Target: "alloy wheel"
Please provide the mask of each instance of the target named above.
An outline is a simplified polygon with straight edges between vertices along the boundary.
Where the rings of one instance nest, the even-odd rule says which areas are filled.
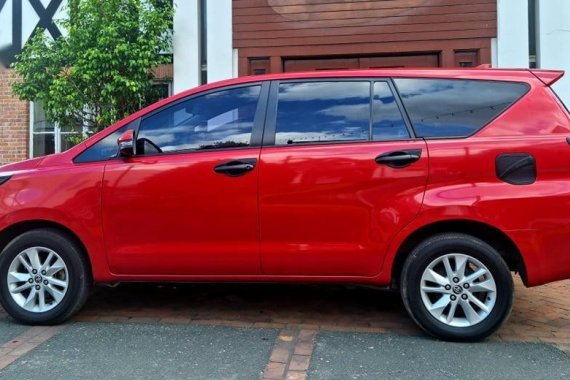
[[[19,253],[12,261],[8,270],[7,277],[7,285],[11,296],[18,306],[29,312],[38,313],[42,313],[50,310],[57,306],[63,299],[67,291],[69,284],[69,276],[67,266],[63,259],[54,251],[45,247],[30,247]]]
[[[428,312],[439,321],[449,326],[456,327],[468,327],[473,326],[483,321],[489,316],[495,305],[497,294],[496,283],[489,269],[477,259],[468,255],[457,253],[452,253],[441,256],[432,261],[426,268],[423,273],[420,284],[421,299]]]

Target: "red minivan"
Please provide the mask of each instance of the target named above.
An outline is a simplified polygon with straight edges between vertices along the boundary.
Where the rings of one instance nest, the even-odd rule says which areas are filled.
[[[0,167],[0,302],[14,319],[29,324],[54,324],[64,321],[83,306],[93,284],[132,281],[234,281],[352,283],[398,289],[412,318],[430,335],[449,340],[477,340],[490,335],[509,316],[513,301],[512,271],[519,273],[527,287],[570,278],[570,116],[550,86],[564,74],[557,71],[473,69],[423,70],[392,69],[285,74],[240,78],[195,88],[150,106],[63,153]]]

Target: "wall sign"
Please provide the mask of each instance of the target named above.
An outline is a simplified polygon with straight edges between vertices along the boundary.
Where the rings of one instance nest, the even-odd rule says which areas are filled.
[[[59,13],[65,0],[0,0],[0,64],[7,68],[14,60],[16,55],[20,53],[24,44],[37,28],[43,28],[50,35],[54,38],[61,36],[61,32],[54,21],[55,16]]]

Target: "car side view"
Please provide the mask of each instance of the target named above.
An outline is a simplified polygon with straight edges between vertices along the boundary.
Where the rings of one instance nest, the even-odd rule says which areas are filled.
[[[570,115],[551,87],[564,73],[559,71],[480,69],[397,69],[280,74],[238,78],[189,90],[143,109],[63,153],[0,166],[0,303],[13,318],[25,324],[58,324],[82,308],[93,284],[135,281],[280,282],[307,282],[364,284],[398,290],[411,317],[427,333],[444,340],[469,341],[485,338],[499,328],[513,308],[513,271],[519,274],[527,287],[570,278]]]

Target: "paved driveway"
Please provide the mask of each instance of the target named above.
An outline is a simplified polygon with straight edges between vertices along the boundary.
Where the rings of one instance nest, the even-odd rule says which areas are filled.
[[[115,289],[97,287],[86,308],[72,321],[59,327],[26,327],[14,323],[0,312],[0,379],[37,379],[54,378],[111,379],[368,379],[458,378],[561,379],[570,378],[570,336],[570,281],[527,290],[517,281],[517,296],[512,317],[502,329],[486,342],[475,344],[454,344],[435,341],[424,336],[407,316],[397,294],[364,288],[311,286],[241,285],[168,285],[124,284]]]

